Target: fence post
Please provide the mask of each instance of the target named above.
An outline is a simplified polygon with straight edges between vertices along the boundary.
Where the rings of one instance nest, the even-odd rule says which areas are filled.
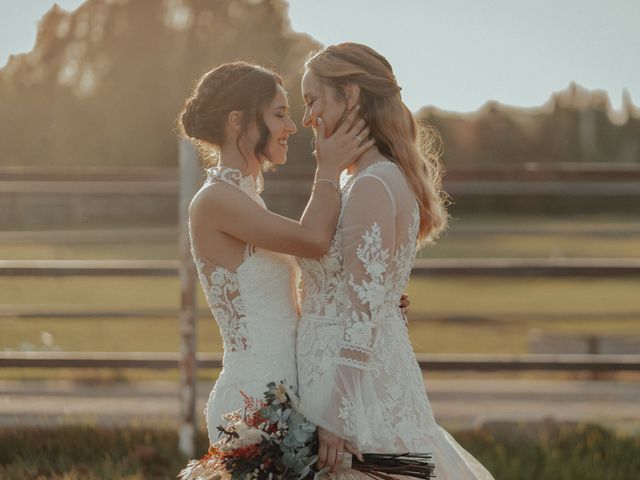
[[[201,172],[197,152],[191,143],[184,139],[179,139],[179,169],[180,183],[178,224],[181,292],[180,327],[180,410],[179,451],[190,458],[195,457],[195,445],[196,423],[195,413],[197,364],[196,350],[196,270],[191,254],[188,227],[188,209],[190,201],[197,190],[201,179]]]

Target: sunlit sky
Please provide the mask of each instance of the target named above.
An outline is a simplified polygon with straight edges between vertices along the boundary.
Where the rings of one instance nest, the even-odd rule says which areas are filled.
[[[323,44],[353,41],[367,44],[386,56],[394,67],[405,101],[414,111],[427,104],[454,111],[473,111],[490,99],[516,106],[534,106],[543,104],[553,91],[564,89],[572,80],[590,89],[602,89],[608,91],[614,108],[619,106],[623,88],[628,88],[636,105],[640,105],[640,0],[635,0],[472,0],[290,0],[290,17],[294,30],[308,33]],[[56,2],[67,11],[77,8],[84,0],[0,0],[0,65],[4,65],[9,55],[28,51],[33,47],[38,19]]]

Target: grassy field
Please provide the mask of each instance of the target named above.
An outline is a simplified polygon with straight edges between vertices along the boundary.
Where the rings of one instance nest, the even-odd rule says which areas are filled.
[[[531,217],[472,217],[453,220],[451,227],[436,244],[422,250],[419,255],[426,258],[526,257],[609,257],[626,258],[640,257],[640,220],[634,217],[624,218],[587,217],[580,218],[554,219]],[[111,242],[91,241],[64,243],[24,241],[0,243],[0,258],[7,259],[177,259],[177,240],[168,239],[165,232],[156,240],[138,241],[134,238],[115,243]],[[546,233],[542,234],[528,233],[500,232],[505,228],[510,230],[531,229]],[[474,228],[480,228],[482,233],[474,233]],[[496,228],[496,233],[491,233],[491,226]]]
[[[0,479],[14,480],[43,478],[61,480],[95,480],[99,479],[122,480],[165,479],[174,478],[187,461],[176,451],[177,437],[175,431],[168,429],[144,429],[140,428],[100,429],[83,426],[65,426],[56,429],[26,428],[0,430]],[[568,425],[545,424],[536,426],[526,425],[484,427],[478,430],[453,433],[457,440],[489,469],[496,479],[505,480],[603,480],[635,480],[640,469],[640,437],[619,435],[595,425]],[[198,455],[204,454],[207,438],[201,430],[198,434]]]
[[[447,278],[417,279],[411,281],[408,290],[412,303],[409,318],[410,335],[416,351],[422,353],[527,353],[529,333],[535,329],[549,332],[640,335],[640,279],[527,279],[481,278],[469,279]],[[177,317],[149,317],[133,318],[99,317],[57,318],[0,316],[0,350],[122,351],[179,351],[179,323]],[[169,278],[62,278],[58,279],[26,278],[0,278],[0,303],[4,308],[57,309],[178,309],[178,280]],[[198,350],[204,352],[221,352],[222,344],[214,319],[207,313],[204,298],[200,292],[198,303],[205,313],[198,320]],[[0,378],[67,378],[69,371],[6,369],[0,371]],[[117,378],[167,378],[167,374],[141,373],[122,372],[90,374],[104,379]],[[212,372],[203,372],[203,378],[210,378]]]
[[[640,333],[640,279],[524,279],[480,278],[468,279],[448,278],[416,279],[411,280],[408,290],[412,302],[410,314],[410,333],[418,352],[494,352],[517,353],[526,351],[526,337],[529,330],[535,328],[552,331],[595,333]],[[67,278],[51,279],[27,278],[0,278],[0,304],[3,308],[56,310],[177,309],[179,305],[179,287],[176,278]],[[175,351],[178,347],[178,318],[21,318],[6,316],[0,319],[0,349],[18,349],[25,342],[35,346],[41,345],[42,331],[53,335],[53,343],[63,350],[130,351]],[[206,312],[199,321],[200,350],[219,351],[222,345],[213,320]],[[206,311],[206,304],[200,292],[198,305]]]
[[[429,353],[525,353],[531,330],[572,333],[640,335],[640,278],[423,278],[413,277],[408,288],[411,298],[410,331],[416,352]],[[27,318],[11,315],[12,311],[55,311],[176,310],[179,306],[179,284],[176,278],[63,277],[59,278],[0,277],[0,350],[57,349],[67,351],[178,351],[179,327],[177,317],[153,316],[134,318],[100,317],[48,318],[44,315]],[[497,218],[460,219],[438,244],[424,249],[421,256],[458,258],[473,257],[542,257],[567,256],[640,258],[640,234],[634,233],[640,225],[635,219],[590,217],[569,220],[534,218]],[[106,243],[102,242],[66,243],[0,243],[0,259],[176,259],[177,247],[165,234],[159,241]],[[199,351],[221,351],[221,339],[199,290],[198,306],[205,312],[198,321]],[[551,234],[487,233],[486,224],[509,230],[531,228],[555,232]],[[20,372],[0,371],[0,378],[15,377]],[[617,228],[628,233],[619,235],[611,234]],[[567,229],[583,232],[569,235]],[[457,232],[456,225],[467,228]]]
[[[537,236],[522,234],[498,234],[464,235],[450,233],[436,244],[425,248],[418,255],[423,258],[519,258],[574,257],[608,257],[617,258],[640,257],[640,237],[614,237],[598,238],[591,235],[577,235],[573,238],[560,234]],[[137,259],[144,260],[177,258],[177,247],[175,242],[158,241],[141,243],[128,242],[115,245],[108,243],[55,244],[42,245],[35,243],[0,245],[0,258],[13,260],[22,259]]]

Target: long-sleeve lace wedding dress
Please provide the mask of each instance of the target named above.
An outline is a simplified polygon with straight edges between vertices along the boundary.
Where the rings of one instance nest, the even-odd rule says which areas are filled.
[[[244,260],[232,271],[207,259],[201,251],[206,238],[194,235],[190,224],[192,253],[207,301],[220,329],[224,347],[223,368],[206,404],[205,411],[209,440],[213,444],[218,438],[217,426],[226,424],[221,415],[244,408],[243,393],[250,397],[262,399],[267,382],[283,380],[295,388],[297,384],[295,353],[296,329],[298,319],[296,289],[298,271],[294,257],[246,245]],[[207,188],[212,182],[223,182],[241,190],[260,205],[266,208],[252,177],[243,175],[239,170],[220,166],[207,169],[207,179],[202,188]]]
[[[319,259],[297,259],[302,271],[300,322],[298,326],[297,352],[299,391],[303,412],[312,422],[351,442],[364,453],[432,453],[436,477],[441,480],[492,479],[492,475],[436,423],[425,389],[422,373],[417,363],[397,300],[407,284],[416,253],[416,243],[420,220],[417,202],[401,170],[392,161],[382,161],[371,165],[354,175],[342,179],[342,207],[338,227],[329,252]],[[342,476],[358,476],[352,471],[345,471]]]

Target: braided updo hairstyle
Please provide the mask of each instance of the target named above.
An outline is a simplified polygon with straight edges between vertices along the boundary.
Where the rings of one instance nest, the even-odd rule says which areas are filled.
[[[231,111],[243,112],[241,130],[236,142],[236,147],[241,151],[239,144],[253,121],[256,125],[259,133],[259,139],[254,148],[254,155],[261,161],[272,160],[265,150],[270,137],[270,132],[263,118],[264,111],[276,95],[278,86],[283,84],[280,76],[266,68],[242,62],[234,62],[221,65],[203,75],[198,82],[192,94],[186,101],[179,118],[179,124],[184,135],[192,140],[201,151],[212,153],[225,142],[225,124]]]

